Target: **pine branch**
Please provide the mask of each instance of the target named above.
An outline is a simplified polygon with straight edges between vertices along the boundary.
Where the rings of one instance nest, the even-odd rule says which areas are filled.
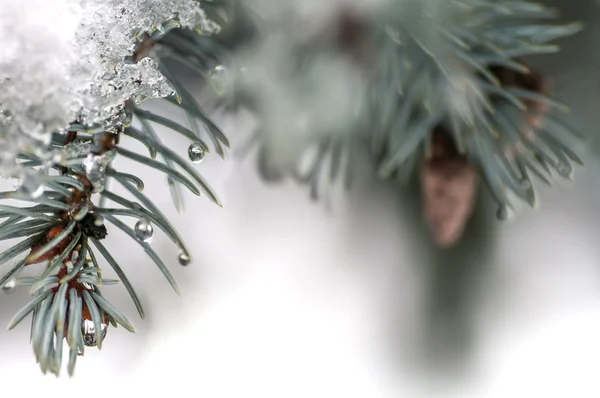
[[[427,7],[434,2],[424,2],[405,14],[397,10],[398,19],[390,13],[380,37],[381,53],[388,55],[382,62],[382,72],[374,96],[389,93],[387,101],[396,111],[381,114],[386,121],[375,135],[382,137],[374,147],[382,177],[390,177],[407,166],[408,156],[420,148],[428,148],[433,125],[429,124],[424,129],[418,124],[427,118],[447,127],[462,154],[466,154],[478,167],[501,209],[511,206],[508,191],[530,203],[534,205],[533,182],[525,170],[532,170],[535,174],[550,173],[536,169],[533,165],[543,163],[567,177],[572,169],[571,159],[580,164],[580,159],[570,148],[573,136],[562,134],[549,151],[547,135],[554,137],[560,132],[552,127],[553,111],[564,113],[569,108],[547,95],[547,82],[518,61],[521,57],[558,51],[558,47],[549,43],[553,40],[574,34],[581,29],[580,24],[553,25],[549,18],[555,17],[555,12],[545,6],[529,2],[492,2],[463,1],[444,7]],[[422,17],[417,21],[410,18],[418,11]],[[425,36],[424,29],[432,29],[433,33]],[[396,112],[399,116],[395,119],[388,116]]]
[[[19,154],[20,166],[41,174],[40,187],[22,187],[14,191],[0,193],[0,200],[16,200],[33,205],[0,205],[0,240],[25,238],[0,254],[0,265],[15,260],[15,264],[0,280],[5,289],[28,285],[34,298],[15,315],[8,326],[11,330],[32,313],[31,340],[36,358],[43,372],[59,374],[62,364],[63,341],[69,346],[68,373],[73,374],[78,356],[84,355],[86,347],[101,347],[110,326],[120,325],[130,332],[136,331],[133,324],[101,294],[101,287],[122,283],[133,301],[142,320],[145,316],[142,303],[127,275],[128,270],[120,266],[110,247],[101,242],[113,230],[105,225],[107,221],[139,244],[163,274],[175,292],[179,293],[179,288],[165,261],[153,250],[150,243],[154,225],[162,230],[179,248],[179,263],[187,266],[191,261],[191,254],[179,234],[164,215],[142,192],[145,182],[134,174],[120,171],[112,165],[115,158],[123,156],[151,167],[165,175],[171,188],[180,183],[196,195],[205,192],[212,201],[220,206],[220,200],[190,163],[199,163],[211,149],[202,139],[198,122],[206,127],[218,154],[224,155],[223,147],[229,147],[229,142],[217,125],[209,119],[199,105],[177,80],[172,73],[165,76],[181,93],[165,101],[178,107],[189,116],[190,128],[165,117],[140,108],[130,100],[123,104],[122,113],[111,126],[88,126],[74,122],[67,131],[53,133],[50,148],[57,154],[50,163],[30,154]],[[157,40],[181,27],[177,19],[167,22],[142,40],[131,61],[136,62],[148,56],[159,56],[153,52]],[[189,162],[163,143],[151,124],[158,124],[190,140]],[[123,134],[145,145],[150,157],[123,148],[119,141]],[[107,186],[113,178],[125,188],[140,204],[111,192]],[[197,33],[182,33],[169,35],[174,45],[188,45],[189,37],[197,37]],[[38,276],[19,277],[22,270],[44,263],[44,267]],[[107,263],[117,275],[118,280],[102,278],[102,270]],[[173,197],[177,208],[181,210],[181,199],[178,192]],[[123,217],[138,220],[133,229],[126,223]],[[94,194],[100,193],[100,202],[95,203]],[[131,125],[137,121],[142,125],[141,130]],[[202,49],[198,49],[194,55],[202,57]],[[109,201],[118,207],[106,207]]]
[[[498,203],[499,218],[506,217],[515,197],[533,206],[536,202],[534,178],[550,184],[554,173],[569,179],[575,166],[582,164],[577,133],[564,124],[563,119],[569,108],[551,95],[547,78],[533,70],[522,61],[527,57],[557,53],[560,49],[553,41],[575,34],[583,28],[579,23],[556,23],[558,12],[544,5],[528,1],[506,1],[484,2],[477,0],[446,1],[432,0],[408,0],[384,2],[371,13],[358,13],[349,6],[341,6],[325,33],[309,43],[294,49],[298,58],[288,62],[297,67],[288,79],[302,81],[310,63],[323,54],[338,54],[361,70],[369,83],[358,113],[348,116],[349,134],[344,133],[343,150],[331,139],[337,132],[319,131],[297,152],[304,153],[318,149],[309,171],[299,173],[293,169],[290,176],[309,185],[314,199],[327,174],[337,175],[339,153],[350,154],[367,150],[379,178],[404,184],[416,176],[426,180],[425,171],[436,174],[439,170],[427,166],[434,162],[440,167],[447,163],[431,157],[435,131],[451,136],[445,156],[452,152],[455,161],[466,162],[475,169]],[[257,135],[259,170],[265,180],[281,180],[286,170],[278,170],[272,164],[271,134],[258,130]],[[256,112],[259,122],[273,116],[266,110],[247,105]],[[346,176],[350,178],[354,172],[350,160]],[[446,186],[452,185],[453,176],[445,175]],[[456,225],[467,222],[469,211],[463,211],[464,219]],[[470,195],[464,193],[463,198],[471,204]],[[290,39],[290,46],[298,44]]]

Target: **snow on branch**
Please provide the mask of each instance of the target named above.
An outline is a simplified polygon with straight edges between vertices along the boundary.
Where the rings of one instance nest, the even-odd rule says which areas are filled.
[[[111,125],[119,114],[125,101],[129,99],[140,102],[146,99],[165,97],[172,94],[173,90],[152,59],[146,58],[134,63],[129,61],[142,34],[162,29],[165,22],[207,33],[215,32],[220,28],[207,18],[197,0],[35,0],[22,1],[0,0],[0,106],[0,175],[7,177],[20,177],[14,156],[20,152],[34,153],[43,158],[52,133],[67,128],[70,123],[77,122],[87,125]]]

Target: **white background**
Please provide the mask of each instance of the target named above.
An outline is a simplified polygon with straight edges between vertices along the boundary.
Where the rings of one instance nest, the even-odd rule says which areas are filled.
[[[597,373],[600,363],[600,226],[598,165],[593,157],[598,143],[591,137],[585,172],[578,171],[576,182],[540,190],[540,209],[520,208],[516,218],[504,224],[493,221],[493,208],[480,209],[492,215],[481,219],[463,247],[445,255],[434,254],[424,240],[423,228],[418,222],[418,209],[392,187],[363,178],[347,196],[338,195],[333,207],[310,202],[307,190],[290,183],[277,186],[265,185],[257,176],[252,159],[243,160],[232,154],[226,163],[211,155],[198,168],[223,199],[224,209],[186,194],[186,213],[175,213],[164,180],[136,165],[147,183],[146,193],[157,202],[184,236],[194,255],[194,263],[185,269],[177,265],[177,249],[161,234],[157,233],[153,245],[170,263],[183,292],[176,296],[157,269],[130,239],[116,231],[106,241],[142,296],[148,319],[140,321],[122,286],[108,287],[103,290],[135,323],[138,332],[133,336],[120,328],[110,330],[101,352],[90,350],[80,359],[74,378],[42,376],[29,345],[27,321],[12,332],[0,331],[0,377],[5,395],[60,397],[73,396],[93,397],[160,394],[217,397],[600,397]],[[570,43],[571,49],[541,67],[556,78],[556,92],[577,111],[573,124],[594,134],[599,123],[596,28],[590,25],[598,10],[582,1],[579,9],[567,9],[571,18],[589,17],[588,30]],[[28,299],[25,290],[0,298],[0,322],[6,323]],[[234,144],[243,142],[243,132],[232,122],[223,124]],[[168,142],[184,153],[187,144],[177,136]]]

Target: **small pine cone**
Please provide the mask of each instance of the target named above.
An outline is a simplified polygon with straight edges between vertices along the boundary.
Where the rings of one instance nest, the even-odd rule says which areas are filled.
[[[448,248],[454,246],[461,237],[474,208],[480,179],[477,168],[463,155],[459,153],[450,134],[441,128],[437,128],[432,135],[431,152],[427,159],[423,163],[421,171],[421,186],[425,217],[428,223],[435,242],[439,247]]]
[[[439,126],[432,134],[431,152],[421,168],[421,186],[424,204],[424,213],[432,231],[433,237],[437,245],[448,248],[456,244],[462,235],[467,222],[473,211],[480,178],[477,168],[463,155],[459,153],[450,132]],[[490,70],[499,80],[503,87],[513,87],[532,91],[547,95],[550,91],[549,81],[541,74],[534,71],[527,73],[522,73],[502,67],[495,67]],[[523,113],[524,133],[528,141],[535,141],[537,132],[541,126],[545,114],[548,110],[548,104],[530,100],[524,100],[527,110]]]

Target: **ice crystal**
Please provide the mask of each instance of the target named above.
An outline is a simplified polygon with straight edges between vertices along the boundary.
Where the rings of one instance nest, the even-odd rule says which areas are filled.
[[[88,142],[75,141],[73,142],[53,151],[54,154],[52,158],[55,163],[63,166],[67,166],[71,164],[75,164],[82,163],[83,159],[87,157],[91,153],[92,149],[92,144]]]
[[[74,121],[87,125],[109,125],[121,116],[124,101],[131,99],[137,102],[171,95],[173,91],[166,79],[158,72],[156,63],[151,58],[143,58],[136,63],[130,61],[142,34],[162,30],[165,23],[208,33],[215,32],[219,28],[205,16],[197,0],[52,0],[30,0],[26,2],[0,0],[0,116],[0,175],[7,176],[21,175],[13,159],[16,152],[43,152],[48,144],[50,133],[64,129]]]

